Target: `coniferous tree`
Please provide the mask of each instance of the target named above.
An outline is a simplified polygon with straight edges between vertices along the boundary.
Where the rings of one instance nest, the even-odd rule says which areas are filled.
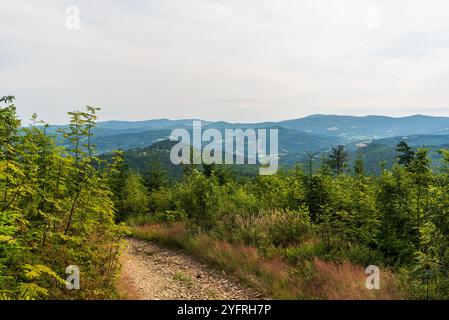
[[[170,181],[169,182],[168,172],[157,162],[152,162],[147,164],[148,168],[144,173],[144,182],[146,186],[149,190],[157,190],[161,188],[169,185]]]
[[[409,166],[409,170],[412,174],[416,187],[416,209],[417,227],[420,228],[421,221],[422,211],[426,212],[429,198],[428,199],[429,194],[428,194],[430,183],[432,179],[430,167],[430,161],[428,157],[428,153],[429,149],[421,148],[417,150],[415,157]]]
[[[354,172],[357,177],[363,177],[365,174],[365,165],[362,154],[360,153],[359,152],[355,161],[354,168]]]
[[[410,166],[410,165],[414,159],[415,155],[415,154],[411,147],[403,140],[401,141],[400,141],[396,148],[396,152],[398,153],[398,163],[406,167]]]
[[[333,172],[338,175],[342,174],[347,166],[347,162],[348,160],[349,154],[345,149],[344,145],[340,145],[332,148],[331,152],[327,161],[327,163]]]

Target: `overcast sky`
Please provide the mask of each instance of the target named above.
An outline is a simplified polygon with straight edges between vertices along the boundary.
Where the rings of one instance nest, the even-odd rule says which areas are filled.
[[[102,106],[101,119],[140,120],[154,118],[195,118],[247,122],[296,118],[316,113],[364,115],[368,114],[407,115],[416,113],[449,116],[449,2],[445,0],[339,0],[176,0],[90,1],[0,0],[0,95],[14,94],[21,117],[28,119],[35,110],[44,119],[53,123],[67,122],[65,112],[88,105]],[[77,5],[80,11],[80,30],[70,30],[66,25],[68,5]]]

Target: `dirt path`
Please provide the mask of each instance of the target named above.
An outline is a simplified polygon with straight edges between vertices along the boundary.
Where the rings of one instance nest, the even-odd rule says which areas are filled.
[[[239,283],[235,280],[216,270],[212,270],[208,267],[195,261],[190,257],[180,252],[162,248],[151,243],[134,239],[130,239],[122,258],[123,268],[122,276],[119,285],[119,290],[125,298],[132,299],[155,300],[189,300],[212,299],[244,300],[261,299],[261,295]]]

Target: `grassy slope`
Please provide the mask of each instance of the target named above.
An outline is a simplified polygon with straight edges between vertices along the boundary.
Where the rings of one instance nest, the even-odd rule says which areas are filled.
[[[364,272],[364,267],[346,262],[340,263],[332,263],[321,260],[316,257],[294,266],[279,257],[263,257],[255,247],[232,244],[226,241],[216,240],[204,234],[191,234],[184,223],[175,223],[171,224],[149,224],[133,227],[133,236],[140,239],[156,242],[162,245],[183,250],[204,262],[234,274],[243,281],[265,295],[274,299],[401,299],[402,295],[399,290],[394,277],[389,271],[381,270],[381,290],[369,290],[365,288],[366,276]]]

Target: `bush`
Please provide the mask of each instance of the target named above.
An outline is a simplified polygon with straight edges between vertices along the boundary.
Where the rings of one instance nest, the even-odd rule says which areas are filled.
[[[340,255],[348,259],[352,262],[358,264],[365,265],[363,266],[375,265],[379,266],[384,264],[384,257],[379,251],[371,249],[366,246],[359,244],[353,244],[347,249],[341,251]]]
[[[326,252],[326,248],[324,243],[320,241],[312,240],[303,243],[299,245],[285,248],[281,251],[282,256],[286,258],[290,263],[296,264],[301,263],[302,265],[304,261],[309,261],[316,257],[322,257]]]
[[[128,216],[140,215],[144,214],[148,212],[149,202],[149,198],[147,190],[143,183],[141,176],[134,172],[130,172],[127,176],[124,185],[123,190],[121,194],[121,214]]]
[[[241,216],[235,216],[234,219],[222,220],[221,228],[227,231],[222,231],[223,237],[231,239],[234,242],[240,242],[249,245],[256,246],[264,252],[268,251],[273,247],[284,247],[300,243],[311,234],[313,228],[310,223],[307,214],[301,210],[296,211],[275,211],[261,212],[257,214]]]
[[[158,213],[162,213],[168,211],[173,211],[177,209],[176,207],[175,198],[172,190],[164,187],[157,190],[152,191],[149,196],[149,207],[151,212]]]
[[[305,211],[284,211],[280,212],[278,211],[271,214],[266,222],[267,226],[267,231],[270,236],[271,242],[276,246],[286,247],[286,246],[299,243],[303,241],[304,237],[309,235],[312,229],[308,215]]]

